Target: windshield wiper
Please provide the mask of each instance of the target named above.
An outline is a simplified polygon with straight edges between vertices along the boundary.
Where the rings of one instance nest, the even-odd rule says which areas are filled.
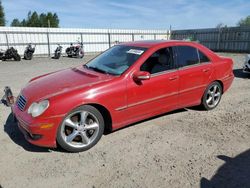
[[[88,69],[90,68],[85,64],[82,66]]]
[[[85,65],[85,66],[87,69],[91,69],[97,72],[98,72],[106,74],[110,74],[110,73],[106,71],[99,68]]]

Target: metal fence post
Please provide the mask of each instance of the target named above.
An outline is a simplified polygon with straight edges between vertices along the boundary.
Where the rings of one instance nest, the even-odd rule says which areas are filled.
[[[49,34],[49,30],[47,33],[47,38],[48,52],[48,57],[50,57],[50,45]]]
[[[80,34],[81,38],[81,43],[83,43],[83,37],[82,33]]]
[[[156,34],[154,32],[154,40],[156,40]]]
[[[248,35],[248,46],[246,52],[249,53],[250,53],[250,30],[249,28]]]
[[[217,51],[221,50],[220,49],[220,42],[221,38],[220,40],[221,36],[221,28],[219,28],[218,32],[218,36],[217,47]]]
[[[132,41],[134,41],[134,33],[132,33]]]
[[[7,48],[9,48],[9,44],[7,31],[6,33],[5,31],[6,40]]]
[[[111,46],[111,37],[109,31],[108,33],[108,39],[109,49]]]

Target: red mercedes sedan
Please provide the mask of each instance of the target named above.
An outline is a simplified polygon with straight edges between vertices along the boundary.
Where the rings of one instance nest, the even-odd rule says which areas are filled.
[[[233,64],[231,59],[224,57],[220,57],[205,47],[197,43],[182,41],[165,41],[143,41],[126,43],[117,45],[107,50],[84,65],[51,73],[33,78],[22,90],[15,103],[12,107],[12,111],[18,122],[18,126],[30,143],[40,146],[55,147],[59,144],[64,149],[71,152],[78,152],[88,150],[99,141],[105,130],[110,131],[118,129],[132,123],[173,110],[192,106],[201,105],[206,110],[211,110],[219,104],[222,94],[228,90],[234,78],[232,70]]]

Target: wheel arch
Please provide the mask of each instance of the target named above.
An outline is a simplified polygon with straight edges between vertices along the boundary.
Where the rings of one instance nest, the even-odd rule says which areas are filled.
[[[224,89],[224,86],[222,81],[220,80],[214,80],[208,84],[205,89],[202,96],[204,95],[206,90],[212,83],[217,82],[221,85],[222,89],[222,95],[224,92],[223,93]]]
[[[217,82],[221,85],[222,89],[222,95],[224,92],[224,85],[222,81],[220,80],[216,80],[212,82]]]
[[[202,96],[201,100],[201,104],[198,106],[200,106],[205,110],[211,110],[213,109],[219,104],[221,97],[220,98],[217,104],[213,107],[207,107],[207,104],[204,104],[204,98],[208,89],[212,84],[217,83],[221,86],[221,94],[222,96],[223,92],[224,86],[222,81],[220,80],[214,80],[208,84]]]
[[[96,103],[87,103],[82,106],[87,105],[89,105],[94,107],[98,110],[99,110],[102,115],[103,115],[105,126],[104,133],[110,133],[112,130],[112,117],[108,109],[104,106],[100,104]]]

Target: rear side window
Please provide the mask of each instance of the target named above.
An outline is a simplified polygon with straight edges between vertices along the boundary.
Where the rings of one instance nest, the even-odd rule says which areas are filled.
[[[199,50],[199,55],[200,63],[203,63],[210,62],[210,60],[205,54],[200,51]]]
[[[178,65],[179,67],[183,67],[192,65],[199,64],[199,60],[198,51],[197,49],[189,46],[177,46],[177,53],[178,51],[177,59]]]

